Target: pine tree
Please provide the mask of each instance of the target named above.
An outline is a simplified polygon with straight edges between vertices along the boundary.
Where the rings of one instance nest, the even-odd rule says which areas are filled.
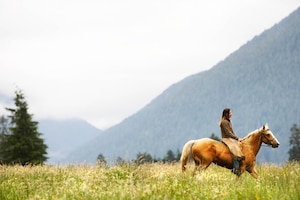
[[[7,134],[9,133],[8,130],[8,120],[5,116],[1,116],[0,119],[0,151],[1,152],[5,150],[5,147],[1,144],[4,144],[4,142],[6,139]],[[0,155],[0,162],[2,159],[2,157],[0,152]]]
[[[289,156],[289,161],[295,160],[296,161],[300,161],[300,127],[299,129],[295,123],[291,129],[292,135],[291,133],[290,142],[291,147],[289,151],[288,150]]]
[[[41,164],[47,160],[46,153],[47,145],[44,144],[44,141],[41,137],[41,133],[38,132],[38,122],[32,120],[32,115],[28,114],[28,106],[23,94],[19,89],[15,93],[16,95],[14,99],[16,108],[6,108],[11,114],[9,117],[10,126],[9,129],[9,134],[5,134],[5,137],[2,138],[0,146],[0,152],[1,162],[4,164],[19,164],[23,165],[30,164]]]
[[[163,159],[164,162],[169,162],[176,161],[176,159],[175,155],[172,150],[169,149],[166,154],[166,155]]]
[[[101,165],[105,165],[107,163],[104,156],[102,156],[104,155],[100,153],[97,157],[97,164]]]
[[[1,116],[0,119],[0,134],[8,134],[8,120],[5,116]]]
[[[146,152],[142,153],[139,152],[136,156],[136,158],[135,163],[139,164],[150,163],[154,161],[152,157],[149,153]]]
[[[219,141],[221,141],[221,139],[213,133],[212,133],[210,137],[212,139]]]

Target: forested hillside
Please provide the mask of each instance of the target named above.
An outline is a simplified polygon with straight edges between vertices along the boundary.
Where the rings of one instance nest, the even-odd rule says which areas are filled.
[[[218,123],[220,119],[223,108],[228,107],[232,108],[233,114],[232,123],[237,134],[241,137],[260,127],[267,121],[270,128],[282,144],[278,149],[262,148],[258,157],[259,162],[285,162],[288,158],[290,129],[294,123],[300,123],[300,25],[300,8],[296,11],[282,21],[260,35],[255,37],[225,59],[214,66],[210,70],[193,75],[171,86],[146,106],[134,115],[129,117],[119,124],[107,130],[91,142],[87,143],[72,153],[65,160],[69,162],[95,162],[98,154],[102,153],[108,161],[112,161],[119,156],[125,159],[133,159],[138,152],[147,152],[156,157],[161,157],[169,150],[181,149],[185,142],[192,139],[207,137],[213,133],[220,135]]]

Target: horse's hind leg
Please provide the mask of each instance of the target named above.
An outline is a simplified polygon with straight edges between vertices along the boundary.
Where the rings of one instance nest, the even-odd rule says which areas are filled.
[[[183,157],[185,158],[181,158],[181,166],[182,172],[185,172],[186,168],[186,167],[188,160],[189,157]]]
[[[197,171],[202,171],[208,168],[211,163],[212,162],[207,162],[203,161],[195,160],[195,166],[194,173],[195,175]]]
[[[200,162],[196,160],[194,161],[195,163],[194,174],[198,171],[200,166]]]

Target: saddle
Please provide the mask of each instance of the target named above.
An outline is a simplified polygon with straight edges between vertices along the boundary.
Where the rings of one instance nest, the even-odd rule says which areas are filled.
[[[229,150],[233,156],[237,158],[239,160],[243,160],[245,157],[242,152],[240,148],[240,147],[239,143],[235,140],[231,138],[222,138],[222,142],[229,148]]]

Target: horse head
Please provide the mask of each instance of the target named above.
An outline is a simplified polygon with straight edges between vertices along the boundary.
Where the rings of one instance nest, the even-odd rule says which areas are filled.
[[[279,142],[270,130],[267,123],[260,129],[260,132],[262,136],[262,142],[273,147],[273,148],[277,148],[278,147],[280,143]]]

